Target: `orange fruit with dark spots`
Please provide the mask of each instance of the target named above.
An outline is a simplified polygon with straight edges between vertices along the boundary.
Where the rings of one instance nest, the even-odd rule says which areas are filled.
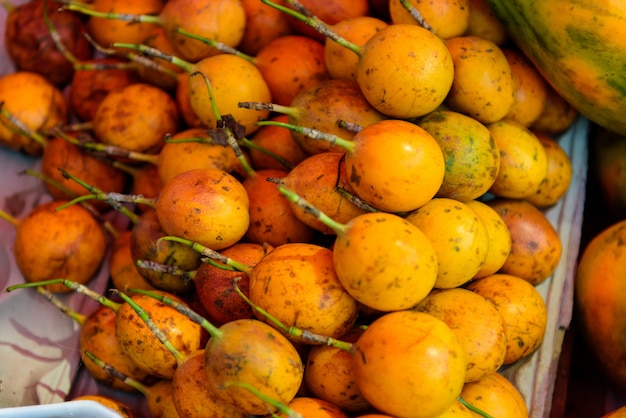
[[[401,120],[389,119],[372,124],[364,128],[354,136],[354,149],[346,153],[346,170],[352,188],[359,197],[371,205],[383,211],[394,212],[407,212],[419,208],[435,196],[442,184],[445,171],[444,157],[440,146],[430,133],[415,124]]]
[[[537,120],[543,111],[547,100],[547,83],[543,77],[525,55],[516,49],[508,48],[503,48],[502,50],[506,57],[512,71],[516,86],[514,103],[505,117],[516,121],[522,125],[528,127]]]
[[[473,36],[457,36],[446,40],[446,45],[451,54],[454,65],[454,79],[445,103],[452,110],[460,112],[472,117],[483,123],[492,123],[504,118],[513,105],[515,98],[515,82],[511,68],[502,50],[495,44],[489,40]]]
[[[471,405],[476,407],[493,417],[522,418],[526,418],[529,416],[527,407],[524,398],[516,387],[505,377],[501,374],[497,373],[493,373],[476,382],[466,384],[461,394],[462,398]],[[473,417],[478,415],[472,412]]]
[[[537,289],[527,281],[519,277],[508,274],[498,273],[493,275],[472,281],[467,287],[467,289],[479,294],[493,303],[503,318],[506,337],[506,352],[503,361],[505,365],[512,364],[534,353],[543,340],[546,331],[548,315],[545,301]]]
[[[548,219],[544,213],[531,203],[522,200],[498,199],[487,203],[500,214],[511,235],[511,251],[499,272],[515,275],[534,285],[538,284],[549,278],[555,271],[560,261],[562,253],[562,243],[558,232]]]

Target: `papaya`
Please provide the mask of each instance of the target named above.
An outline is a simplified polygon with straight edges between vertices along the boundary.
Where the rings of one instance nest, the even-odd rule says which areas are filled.
[[[584,116],[599,125],[618,133],[626,135],[626,44],[626,2],[619,0],[486,0],[493,12],[508,29],[509,37],[529,59],[558,93]]]
[[[579,260],[575,278],[575,306],[579,328],[584,339],[595,356],[605,376],[618,394],[626,395],[626,219],[612,224],[595,235],[585,248]]]

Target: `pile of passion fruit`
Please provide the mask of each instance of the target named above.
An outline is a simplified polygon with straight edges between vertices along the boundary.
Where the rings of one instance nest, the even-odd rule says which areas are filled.
[[[565,196],[572,177],[571,161],[557,139],[576,119],[578,113],[555,92],[508,39],[506,31],[481,0],[447,1],[144,0],[129,2],[113,0],[74,1],[34,0],[8,8],[5,43],[16,70],[0,78],[0,144],[11,151],[40,159],[40,178],[50,198],[19,219],[5,209],[1,216],[15,226],[14,258],[25,280],[6,291],[36,291],[80,324],[80,351],[83,364],[98,383],[121,393],[134,392],[146,400],[144,411],[134,411],[114,396],[83,395],[114,407],[125,416],[176,417],[396,417],[419,418],[462,416],[524,417],[529,415],[524,397],[500,371],[533,354],[542,342],[548,317],[546,305],[535,286],[550,278],[562,258],[560,236],[543,212]],[[78,314],[64,304],[63,295],[73,291],[100,302],[90,315]],[[88,288],[91,278],[103,267],[110,272],[111,290],[102,295]],[[111,212],[128,220],[126,229],[109,222]]]

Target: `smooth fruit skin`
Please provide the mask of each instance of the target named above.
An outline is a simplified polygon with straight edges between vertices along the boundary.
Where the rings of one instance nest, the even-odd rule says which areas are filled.
[[[213,141],[206,130],[199,128],[192,128],[178,132],[170,137],[172,141],[195,138],[202,138],[203,142],[196,141],[182,142],[167,142],[161,150],[159,154],[157,166],[160,179],[165,184],[174,177],[182,172],[197,168],[211,168],[220,169],[229,173],[244,175],[243,170],[240,163],[231,147],[225,147]]]
[[[485,39],[474,36],[459,36],[446,40],[446,45],[451,55],[454,65],[454,79],[445,103],[451,109],[468,115],[483,123],[492,123],[504,118],[515,102],[515,80],[510,66],[502,50],[494,43]]]
[[[354,414],[369,411],[372,407],[362,396],[354,379],[352,354],[343,349],[326,345],[317,345],[310,348],[306,357],[306,363],[304,376],[306,387],[313,396],[330,402],[339,407],[344,411]],[[362,335],[363,329],[354,327],[340,339],[343,341],[354,342]]]
[[[82,362],[92,376],[99,382],[115,389],[130,392],[137,390],[112,375],[91,360],[84,352],[90,352],[103,361],[122,373],[134,379],[145,383],[149,381],[148,374],[136,366],[134,362],[124,354],[123,350],[116,337],[115,331],[116,323],[116,313],[108,307],[100,306],[90,314],[81,326],[79,344]]]
[[[105,144],[133,151],[157,154],[165,144],[164,137],[168,134],[174,135],[179,129],[179,113],[174,99],[163,90],[153,85],[145,83],[134,83],[127,86],[110,91],[101,102],[97,109],[93,119],[93,131],[98,140]]]
[[[483,377],[477,381],[466,384],[461,393],[461,397],[467,402],[483,411],[493,417],[522,418],[528,418],[529,414],[527,406],[523,397],[514,385],[501,374],[496,372]],[[472,416],[480,417],[480,415],[472,413]]]
[[[435,250],[426,236],[420,229],[401,217],[392,214],[374,212],[359,216],[348,223],[346,232],[338,236],[333,248],[335,269],[340,280],[348,292],[358,301],[370,308],[381,311],[391,311],[411,308],[421,301],[432,289],[436,280],[438,267]]]
[[[486,193],[495,181],[500,167],[500,156],[499,149],[490,131],[481,123],[475,119],[460,113],[447,110],[438,110],[430,113],[419,120],[418,125],[430,133],[440,146],[444,157],[445,165],[445,173],[441,186],[436,195],[438,197],[452,198],[463,202],[479,198]]]
[[[589,345],[596,356],[603,370],[618,391],[626,394],[626,302],[626,244],[626,221],[619,221],[602,231],[594,237],[584,250],[578,265],[575,282],[575,307],[579,315],[581,328]]]
[[[357,80],[367,100],[380,112],[389,116],[404,119],[422,116],[437,108],[445,99],[452,84],[454,73],[452,58],[441,38],[420,26],[408,24],[393,24],[382,29],[371,37],[363,47],[357,70]]]
[[[311,418],[348,418],[348,415],[340,408],[332,403],[318,398],[301,396],[295,398],[289,403],[289,407],[304,417]],[[289,416],[283,413],[277,416],[282,418],[286,418]]]
[[[157,200],[156,209],[158,219],[164,231],[168,234],[188,239],[215,250],[227,248],[240,240],[248,229],[249,223],[249,200],[243,185],[231,175],[221,170],[211,169],[193,169],[178,175],[164,185]]]
[[[504,362],[507,341],[506,337],[504,320],[495,305],[482,296],[464,288],[456,288],[441,290],[433,290],[415,309],[421,312],[427,313],[445,322],[453,331],[466,352],[468,361],[465,382],[476,381],[486,375],[497,371]]]
[[[27,127],[31,131],[36,132],[51,129],[55,126],[67,122],[68,116],[68,106],[61,91],[44,77],[34,72],[18,71],[0,77],[0,100],[3,104],[3,108]],[[0,143],[3,147],[24,152],[30,155],[41,156],[44,147],[27,136],[15,131],[14,126],[3,115],[0,119]]]
[[[100,225],[90,213],[80,205],[74,204],[60,210],[56,209],[68,201],[61,200],[44,203],[34,208],[18,225],[14,242],[14,254],[16,263],[25,280],[29,282],[66,278],[82,284],[88,283],[101,266],[106,254],[106,238]],[[53,284],[45,287],[51,292],[68,293],[72,291],[62,284]]]
[[[280,402],[289,403],[295,396],[303,380],[304,368],[299,353],[288,339],[273,327],[255,319],[242,319],[229,322],[220,327],[221,336],[210,338],[205,348],[205,370],[207,378],[218,396],[241,412],[257,415],[268,413],[270,406],[245,388],[234,386],[226,388],[222,385],[231,382],[241,382],[249,384],[265,395]]]
[[[244,8],[240,0],[216,0],[206,1],[168,0],[165,4],[160,15],[164,29],[178,52],[176,55],[191,62],[197,62],[204,58],[218,54],[218,50],[200,41],[192,39],[178,32],[179,27],[189,32],[227,45],[235,48],[242,39],[244,35],[246,17]]]
[[[465,204],[475,211],[478,216],[483,222],[486,228],[489,242],[488,250],[485,261],[476,274],[474,278],[484,277],[495,273],[501,268],[506,261],[511,251],[511,235],[507,226],[498,212],[482,201],[476,200],[465,202]]]
[[[319,42],[308,37],[295,35],[285,35],[272,40],[261,49],[257,54],[254,61],[269,87],[273,103],[289,106],[297,95],[302,91],[310,88],[329,78],[325,63],[324,52],[324,46]]]
[[[547,99],[547,83],[533,65],[522,53],[515,49],[509,48],[503,48],[502,50],[508,61],[512,71],[516,86],[514,103],[505,117],[505,118],[514,120],[527,127],[536,121],[544,110]]]
[[[155,28],[154,24],[144,23],[132,23],[122,20],[97,17],[90,17],[88,23],[88,31],[98,45],[102,45],[108,47],[115,42],[132,43],[141,43],[149,36],[151,31]],[[129,2],[124,0],[94,0],[91,6],[93,9],[101,12],[111,12],[135,15],[148,14],[152,14],[156,15],[162,11],[164,1],[158,0],[146,0]]]
[[[356,301],[344,288],[336,275],[332,251],[325,247],[307,243],[286,243],[275,248],[255,265],[250,274],[250,300],[287,326],[293,326],[306,331],[339,339],[351,328],[358,315],[358,306]],[[255,312],[260,320],[265,320],[264,316]]]
[[[363,395],[377,410],[399,418],[418,418],[435,417],[444,412],[454,404],[464,385],[466,362],[465,352],[451,329],[442,321],[428,314],[410,310],[386,314],[371,323],[356,343],[354,349],[354,371],[357,384]]]
[[[434,198],[418,209],[408,214],[405,219],[417,226],[427,237],[432,244],[438,260],[438,270],[435,288],[449,289],[457,287],[469,281],[479,270],[485,261],[489,246],[489,240],[486,227],[475,212],[465,204],[454,199],[444,198]]]
[[[153,376],[168,379],[172,378],[178,365],[178,360],[166,346],[162,344],[152,331],[128,303],[123,303],[116,314],[116,336],[125,354],[142,370]],[[157,326],[180,354],[185,357],[200,349],[205,339],[206,334],[204,329],[184,315],[167,306],[162,302],[146,295],[136,294],[131,297],[152,319]],[[158,292],[182,304],[182,300],[171,294]]]
[[[509,230],[511,237],[511,251],[501,268],[500,272],[514,275],[526,280],[531,284],[536,285],[548,279],[554,272],[561,261],[563,250],[563,245],[557,230],[544,213],[532,204],[524,200],[504,199],[496,199],[488,202],[489,206],[498,212]]]
[[[337,191],[337,187],[341,187],[350,193],[355,194],[348,180],[348,176],[346,172],[344,154],[335,152],[323,152],[306,158],[294,167],[283,180],[284,184],[321,211],[339,223],[346,223],[357,216],[366,213],[366,210],[357,206]],[[315,217],[296,204],[291,204],[291,208],[294,213],[301,221],[324,234],[336,234],[333,230]]]
[[[356,82],[352,80],[331,79],[322,81],[299,92],[292,101],[290,107],[298,110],[296,115],[289,115],[289,123],[315,129],[329,134],[336,135],[344,139],[351,140],[356,135],[353,131],[343,128],[337,124],[339,120],[349,121],[361,127],[365,127],[387,118],[369,104]],[[315,139],[292,131],[292,137],[306,154],[311,155],[327,151],[338,152],[345,152],[344,148],[326,141]]]
[[[526,197],[525,199],[539,208],[547,208],[552,206],[561,200],[567,192],[570,186],[573,175],[573,169],[572,162],[568,154],[559,143],[559,142],[543,132],[537,131],[532,131],[542,144],[546,152],[548,159],[548,171],[545,179],[535,194]]]
[[[435,139],[424,129],[407,121],[390,119],[375,123],[364,128],[355,135],[354,140],[355,144],[354,151],[346,154],[346,169],[351,186],[359,197],[371,205],[383,211],[392,212],[406,212],[417,209],[433,198],[442,185],[445,173],[445,163],[441,148]]]
[[[542,296],[536,288],[525,280],[513,275],[498,273],[470,282],[466,288],[484,297],[493,303],[501,314],[504,322],[507,344],[504,365],[512,364],[524,357],[531,355],[539,346],[543,340],[547,326],[547,308]]]
[[[229,114],[239,123],[244,126],[246,135],[250,135],[258,129],[256,122],[266,118],[270,112],[239,108],[238,103],[244,101],[272,102],[271,93],[268,85],[257,66],[243,58],[230,54],[220,54],[203,59],[194,65],[194,71],[201,74],[189,75],[189,98],[191,107],[203,124],[211,128],[217,127],[217,120],[210,97],[205,76],[209,81],[217,110],[221,116]]]
[[[345,79],[356,80],[356,76],[359,58],[356,54],[326,37],[324,48],[326,65],[331,78],[336,79]],[[347,40],[362,46],[377,32],[388,25],[384,20],[371,16],[361,16],[341,21],[334,25],[332,29]]]
[[[495,14],[505,24],[512,39],[560,95],[575,106],[583,115],[600,125],[626,135],[626,120],[623,116],[626,105],[626,82],[623,74],[626,63],[626,45],[623,41],[626,37],[626,3],[614,0],[585,0],[581,1],[559,0],[487,0]]]
[[[200,349],[194,353],[190,354],[178,367],[172,379],[172,399],[179,418],[201,418],[209,416],[213,418],[245,418],[245,415],[226,403],[219,399],[215,393],[211,391],[210,384],[206,378],[204,350]]]
[[[413,0],[409,3],[415,7],[437,35],[444,39],[462,35],[468,30],[470,14],[469,0],[443,0],[427,2],[419,0]],[[389,10],[391,21],[395,24],[401,23],[412,24],[419,24],[402,4],[401,0],[391,0],[389,3]]]
[[[500,151],[500,167],[496,178],[490,190],[491,193],[499,197],[515,199],[522,199],[535,193],[539,188],[546,177],[548,169],[548,156],[540,140],[529,130],[517,122],[507,119],[486,125],[493,136]]]
[[[165,241],[158,240],[167,235],[159,222],[156,210],[150,209],[142,213],[133,227],[130,231],[130,255],[132,259],[132,265],[145,280],[152,286],[159,289],[180,294],[191,290],[194,286],[193,282],[182,280],[179,276],[165,272],[161,272],[145,268],[139,268],[136,263],[140,259],[177,267],[183,271],[192,271],[198,268],[201,263],[199,253],[185,245],[177,242]]]

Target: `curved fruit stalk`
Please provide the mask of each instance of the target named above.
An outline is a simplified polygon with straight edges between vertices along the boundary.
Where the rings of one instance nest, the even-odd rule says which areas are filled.
[[[262,121],[259,125],[279,125],[321,141],[325,141],[344,149],[346,169],[349,183],[357,196],[368,204],[382,211],[399,213],[417,209],[433,198],[441,187],[445,173],[445,162],[441,148],[432,135],[422,128],[408,121],[393,119],[387,119],[371,124],[358,131],[351,141],[328,133],[309,128],[276,122]],[[388,167],[395,167],[389,171]]]
[[[36,290],[63,313],[80,325],[80,332],[79,347],[83,364],[94,378],[99,382],[118,390],[129,391],[134,391],[136,388],[109,374],[96,364],[90,360],[88,353],[92,353],[103,359],[113,367],[136,380],[142,382],[150,381],[148,374],[137,367],[124,353],[115,335],[115,311],[109,307],[101,305],[88,315],[83,315],[73,310],[53,294],[42,287],[37,287]]]
[[[355,53],[359,58],[357,73],[357,80],[362,92],[372,106],[382,113],[397,118],[403,119],[423,116],[438,107],[444,100],[452,85],[454,68],[450,54],[441,38],[420,26],[412,24],[399,24],[389,25],[372,36],[362,47],[348,41],[334,32],[316,16],[306,16],[287,7],[278,5],[270,0],[261,0],[266,4],[281,10]]]
[[[217,328],[196,312],[168,297],[151,292],[141,291],[141,293],[155,298],[177,310],[202,326],[211,336],[204,350],[206,376],[214,393],[223,401],[245,414],[264,414],[273,408],[246,389],[234,385],[228,386],[231,382],[238,382],[256,389],[263,395],[282,403],[288,403],[296,394],[302,382],[304,368],[299,354],[291,342],[275,328],[261,321],[254,319],[242,319],[229,322]]]
[[[179,416],[174,405],[172,398],[172,381],[168,379],[162,379],[150,385],[147,385],[130,377],[119,370],[112,365],[104,361],[90,351],[86,351],[85,356],[94,364],[112,377],[123,382],[127,385],[140,393],[146,398],[148,410],[151,418],[178,418]]]
[[[192,1],[180,0],[168,1],[156,15],[129,13],[125,14],[99,11],[78,2],[71,1],[64,5],[65,9],[76,11],[96,18],[115,19],[133,23],[147,23],[162,26],[166,34],[182,57],[190,61],[198,61],[206,57],[216,55],[219,51],[185,35],[184,32],[191,33],[210,39],[214,39],[234,47],[242,39],[245,26],[245,12],[240,2],[235,0],[206,1],[202,0]]]
[[[333,246],[334,264],[337,276],[344,287],[357,301],[373,309],[381,311],[392,311],[412,308],[418,303],[432,290],[436,280],[438,267],[434,248],[421,230],[400,216],[391,213],[379,212],[368,213],[355,217],[344,225],[333,220],[282,184],[277,184],[278,189],[291,201],[299,205],[333,229],[337,236]]]
[[[275,248],[255,265],[250,274],[250,300],[287,326],[296,327],[312,333],[325,335],[334,338],[340,338],[351,328],[357,319],[359,308],[357,302],[344,288],[335,271],[333,253],[330,249],[310,243],[286,243]],[[300,338],[295,342],[303,342]],[[264,319],[262,315],[258,319]]]

